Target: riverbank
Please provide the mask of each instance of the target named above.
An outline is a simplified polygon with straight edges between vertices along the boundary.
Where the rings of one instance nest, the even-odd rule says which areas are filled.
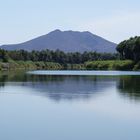
[[[30,61],[14,61],[4,62],[0,62],[0,70],[15,70],[19,69],[32,70],[124,70],[131,70],[129,71],[136,70],[140,70],[140,62],[138,63],[133,62],[135,61],[127,60],[108,60],[106,61],[90,61],[86,62],[83,64],[61,64],[53,62],[46,62],[40,61],[36,62]]]
[[[94,70],[92,69],[97,70],[121,70],[123,71],[128,70],[126,71],[131,70],[139,70],[139,63],[135,63],[134,61],[130,60],[111,60],[106,61],[94,61],[86,62],[85,65],[87,70]]]

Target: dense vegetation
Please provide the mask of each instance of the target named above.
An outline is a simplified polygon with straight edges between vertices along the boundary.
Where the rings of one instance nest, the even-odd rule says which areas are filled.
[[[0,52],[0,69],[52,69],[56,70],[61,69],[76,69],[74,70],[82,69],[80,70],[86,69],[86,67],[85,62],[90,61],[108,60],[112,60],[117,59],[118,55],[117,54],[103,53],[90,52],[78,53],[79,52],[71,53],[65,53],[59,50],[53,51],[49,50],[37,51],[33,51],[29,52],[24,50],[14,51],[8,51],[1,49]]]
[[[29,52],[24,50],[14,51],[12,51],[0,50],[0,60],[6,62],[8,62],[8,60],[23,61],[31,61],[35,62],[39,61],[48,62],[53,62],[63,64],[79,64],[83,63],[87,61],[104,60],[113,60],[117,58],[117,55],[115,54],[105,53],[87,52],[81,53],[77,52],[73,53],[66,53],[62,51],[58,50],[54,51],[49,50],[37,51],[33,51]]]
[[[136,62],[140,61],[140,37],[139,37],[135,36],[137,37],[131,38],[128,40],[126,40],[120,43],[117,47],[117,51],[119,52],[121,60],[122,59],[127,59],[134,60]]]
[[[52,69],[56,70],[61,69],[73,69],[77,70],[80,69],[85,70],[83,69],[94,70],[140,70],[140,37],[134,37],[124,41],[119,44],[116,49],[119,52],[113,54],[107,53],[87,52],[81,53],[77,52],[73,53],[66,53],[62,51],[58,50],[54,51],[48,50],[37,51],[33,51],[29,52],[24,50],[12,51],[8,51],[1,49],[0,50],[0,68],[1,70],[6,69]]]
[[[134,61],[128,60],[122,60],[124,61],[116,60],[115,61],[113,60],[109,61],[96,61],[86,62],[85,65],[86,69],[90,70],[94,70],[92,69],[97,70],[131,70],[133,69],[135,65]]]

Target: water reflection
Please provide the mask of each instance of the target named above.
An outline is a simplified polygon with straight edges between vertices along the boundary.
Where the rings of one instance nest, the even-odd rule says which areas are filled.
[[[48,97],[53,100],[57,101],[64,100],[76,100],[81,99],[86,100],[98,95],[102,94],[106,94],[109,93],[104,91],[109,91],[110,87],[116,89],[117,87],[117,90],[122,97],[129,97],[129,99],[138,100],[140,100],[140,85],[139,87],[140,81],[140,76],[61,76],[54,76],[48,75],[50,76],[40,75],[30,75],[20,71],[15,71],[17,72],[9,72],[1,73],[0,76],[0,93],[4,92],[4,89],[7,93],[6,88],[9,87],[10,88],[10,92],[13,93],[20,93],[25,90],[29,94],[40,95],[38,96]],[[17,91],[14,90],[18,87],[21,89]]]
[[[43,76],[35,75],[29,75],[24,72],[23,73],[19,72],[8,72],[10,73],[1,74],[0,77],[0,86],[3,87],[7,87],[11,88],[10,92],[14,93],[17,91],[12,91],[12,87],[13,89],[13,90],[18,87],[21,87],[21,90],[25,90],[25,88],[31,89],[29,94],[34,94],[46,97],[48,97],[56,101],[67,99],[67,100],[82,99],[86,100],[91,98],[94,94],[94,96],[98,94],[103,93],[104,90],[114,85],[115,84],[113,79],[111,78],[105,78],[94,76],[48,76],[41,75]],[[3,89],[0,89],[0,91],[1,93]],[[18,92],[19,94],[19,89]]]
[[[122,94],[122,96],[130,98],[132,100],[140,100],[140,76],[122,76],[124,77],[120,77],[118,82],[117,85],[118,92],[119,92],[121,96]]]

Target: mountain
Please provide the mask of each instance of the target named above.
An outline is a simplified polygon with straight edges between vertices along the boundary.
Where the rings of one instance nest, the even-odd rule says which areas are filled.
[[[57,49],[61,50],[65,52],[80,52],[89,51],[104,52],[108,52],[110,53],[115,52],[116,44],[109,41],[105,39],[91,33],[87,31],[86,32],[70,31],[64,31],[56,30],[47,34],[34,39],[23,43],[10,45],[4,45],[0,46],[0,48],[8,50],[19,50],[21,49],[29,51],[36,50],[45,50],[43,49],[57,50]]]

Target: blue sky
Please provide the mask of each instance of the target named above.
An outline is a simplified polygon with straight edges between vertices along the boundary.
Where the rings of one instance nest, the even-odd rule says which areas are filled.
[[[20,43],[38,36],[46,34],[51,31],[56,29],[67,30],[86,31],[90,31],[93,33],[103,37],[109,40],[117,43],[121,41],[130,37],[131,36],[140,35],[140,1],[138,0],[128,1],[130,0],[116,0],[118,1],[110,0],[20,0],[0,0],[0,44]]]

